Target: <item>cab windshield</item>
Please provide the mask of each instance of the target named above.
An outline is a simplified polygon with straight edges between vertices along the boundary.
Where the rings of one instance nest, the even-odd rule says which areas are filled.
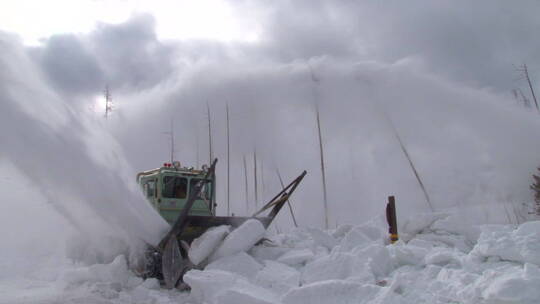
[[[183,177],[165,176],[163,179],[163,183],[162,196],[165,198],[170,198],[183,199],[187,197],[187,179]]]

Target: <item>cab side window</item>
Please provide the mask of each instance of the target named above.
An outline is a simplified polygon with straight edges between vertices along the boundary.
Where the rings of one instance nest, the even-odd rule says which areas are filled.
[[[150,180],[146,182],[144,187],[145,191],[147,197],[154,197],[156,193],[156,180]]]

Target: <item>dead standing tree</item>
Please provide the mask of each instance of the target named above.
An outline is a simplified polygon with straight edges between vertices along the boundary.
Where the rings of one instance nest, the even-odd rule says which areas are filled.
[[[518,72],[522,73],[523,77],[527,82],[528,85],[531,92],[532,97],[536,108],[538,112],[540,112],[540,108],[538,103],[537,100],[534,89],[533,88],[529,73],[528,68],[526,64],[524,64],[515,70],[519,71]]]
[[[212,136],[211,119],[211,115],[210,108],[208,102],[207,103],[207,108],[208,126],[208,130],[209,148],[209,164],[211,164],[213,159],[212,140]]]
[[[257,170],[257,152],[255,147],[253,154],[254,173],[254,186],[255,204],[256,209],[258,206],[258,189]]]
[[[113,103],[111,94],[110,92],[108,84],[105,88],[104,94],[105,102],[105,113],[104,115],[105,119],[108,119],[110,113],[112,112],[113,108]]]
[[[324,153],[322,136],[319,110],[318,103],[316,99],[317,93],[316,95],[316,90],[320,82],[320,81],[316,76],[313,71],[310,65],[309,66],[312,81],[314,85],[313,88],[313,96],[315,105],[317,126],[318,134],[319,145],[321,170],[323,191],[323,197],[325,220],[325,229],[329,229],[329,216],[327,198],[326,176],[325,171]]]
[[[533,213],[538,216],[540,216],[540,176],[538,175],[534,175],[533,173],[533,178],[534,182],[530,187],[534,192],[534,200],[535,202],[533,208]],[[540,168],[537,169],[540,171]]]
[[[250,213],[249,212],[249,201],[248,182],[248,173],[247,168],[246,157],[244,154],[243,156],[244,175],[245,179],[245,191],[246,209],[246,214]]]
[[[226,128],[227,134],[227,216],[230,216],[230,134],[229,113],[229,107],[227,102],[226,107],[226,120],[227,124]]]

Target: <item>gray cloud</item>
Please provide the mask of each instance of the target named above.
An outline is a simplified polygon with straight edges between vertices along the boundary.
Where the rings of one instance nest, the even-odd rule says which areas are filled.
[[[154,29],[155,23],[153,17],[146,15],[138,15],[133,17],[125,23],[116,25],[104,24],[98,24],[95,30],[89,35],[62,34],[53,36],[45,40],[43,46],[29,49],[29,53],[39,65],[59,92],[73,96],[101,94],[106,84],[115,89],[143,90],[151,87],[167,79],[176,70],[174,48],[157,40]]]
[[[117,87],[126,86],[132,88],[144,89],[153,86],[169,77],[175,67],[173,48],[157,40],[154,29],[155,21],[151,16],[144,15],[134,17],[124,24],[114,25],[100,24],[96,30],[89,37],[94,51],[99,59],[102,67],[106,72],[107,78],[111,85]]]
[[[30,52],[42,67],[44,71],[52,83],[59,91],[71,94],[85,94],[92,93],[103,89],[104,77],[104,73],[100,67],[97,59],[88,47],[84,45],[77,35],[70,34],[56,35],[47,40],[46,44],[43,48],[31,49]]]
[[[517,3],[505,1],[440,1],[433,2],[417,1],[387,1],[383,3],[366,1],[343,1],[330,3],[323,1],[277,1],[272,7],[262,6],[263,39],[266,55],[282,62],[321,56],[328,56],[352,60],[367,60],[376,59],[391,63],[407,57],[416,57],[422,60],[431,71],[470,85],[488,87],[507,92],[511,89],[524,83],[514,81],[518,77],[513,66],[525,63],[536,66],[540,60],[540,43],[536,38],[540,23],[536,15],[540,8],[540,3],[530,0]]]

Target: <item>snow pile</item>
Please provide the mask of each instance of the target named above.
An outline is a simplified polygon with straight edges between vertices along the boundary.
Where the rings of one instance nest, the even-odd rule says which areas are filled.
[[[526,263],[533,263],[540,266],[540,236],[540,222],[528,222],[521,225],[518,229],[514,230],[509,227],[487,227],[480,237],[477,244],[471,254],[486,258],[495,257],[504,260]]]
[[[413,227],[416,235],[404,228],[409,240],[388,244],[385,224],[379,219],[357,226],[350,225],[327,231],[305,228],[296,229],[288,233],[264,237],[258,227],[260,223],[253,219],[227,234],[229,227],[218,227],[210,230],[193,243],[193,256],[202,260],[198,268],[185,273],[184,280],[191,288],[190,292],[162,289],[156,279],[142,280],[129,271],[128,260],[120,255],[110,263],[85,266],[71,264],[62,266],[62,276],[48,279],[44,274],[34,274],[33,281],[14,281],[10,284],[0,284],[0,303],[158,303],[225,304],[232,303],[284,304],[415,303],[473,303],[490,304],[511,303],[530,304],[537,303],[540,296],[540,249],[537,244],[540,230],[540,222],[527,222],[517,227],[491,225],[467,229],[481,231],[476,238],[471,238],[442,228],[456,221],[451,215],[420,215],[415,217],[418,221],[404,220],[402,226]],[[13,293],[13,289],[28,289],[31,298]],[[52,286],[43,284],[52,280],[57,282]]]
[[[248,245],[251,237],[258,234],[252,229],[237,229],[227,236],[223,244],[211,255],[213,259],[203,270],[190,270],[183,279],[192,289],[189,299],[195,303],[280,303],[284,304],[343,303],[536,303],[540,297],[540,241],[540,222],[528,222],[517,227],[491,225],[480,227],[455,227],[449,224],[459,221],[450,214],[437,213],[421,215],[403,221],[401,227],[406,238],[394,244],[388,244],[385,224],[379,219],[357,226],[345,225],[329,231],[324,231],[312,228],[297,229],[287,234],[276,235],[250,249]],[[234,251],[231,243],[224,246],[228,240],[245,240]],[[455,233],[460,228],[465,234]]]

